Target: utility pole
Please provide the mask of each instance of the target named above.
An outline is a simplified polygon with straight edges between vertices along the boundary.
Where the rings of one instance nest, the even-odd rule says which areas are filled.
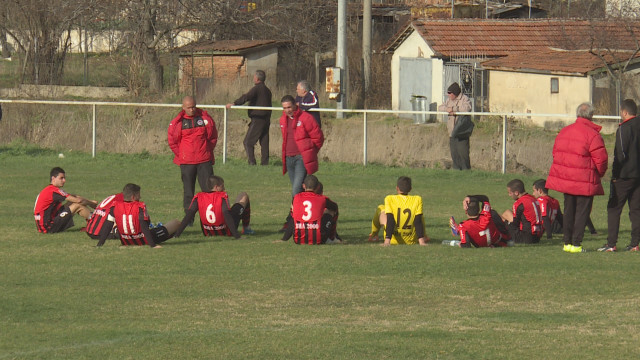
[[[347,23],[346,19],[347,13],[347,0],[338,0],[338,29],[337,40],[336,63],[336,67],[340,68],[340,85],[341,93],[337,102],[337,110],[345,109],[347,105],[347,71],[347,45],[346,40]],[[344,112],[337,111],[336,114],[336,118],[340,119],[344,118]]]
[[[367,108],[367,95],[371,80],[371,60],[372,22],[372,0],[363,0],[363,38],[362,40],[363,48],[363,102],[364,108]]]

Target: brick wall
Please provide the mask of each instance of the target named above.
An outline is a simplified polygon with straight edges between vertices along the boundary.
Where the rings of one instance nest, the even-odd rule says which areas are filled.
[[[193,63],[191,56],[180,56],[180,91],[190,93],[192,86],[192,78],[214,78],[213,84],[230,83],[241,77],[247,76],[246,66],[246,62],[243,56],[235,55],[225,56],[227,55],[207,55],[205,56],[197,56],[193,58]],[[192,71],[192,63],[193,65],[193,74]]]

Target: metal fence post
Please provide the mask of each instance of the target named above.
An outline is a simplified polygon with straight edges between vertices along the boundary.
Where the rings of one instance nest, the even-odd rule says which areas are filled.
[[[92,104],[92,158],[96,157],[96,103]]]
[[[506,161],[507,141],[507,117],[505,114],[503,117],[503,121],[502,142],[502,174],[506,174]]]
[[[363,165],[366,166],[367,164],[367,114],[368,114],[366,110],[364,111],[363,130]]]
[[[224,110],[223,123],[223,155],[222,153],[223,159],[223,164],[226,164],[227,146],[227,135],[228,115],[228,110],[225,106]]]

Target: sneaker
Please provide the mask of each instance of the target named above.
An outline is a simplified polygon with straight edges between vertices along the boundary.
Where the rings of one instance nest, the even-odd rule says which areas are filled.
[[[617,250],[616,246],[614,246],[612,247],[607,244],[606,244],[600,248],[597,249],[597,251],[602,252],[616,252]]]
[[[635,246],[633,247],[630,245],[626,247],[626,251],[631,251],[635,252],[640,251],[640,247],[639,246]]]
[[[249,226],[245,227],[244,227],[242,231],[242,234],[247,235],[254,235],[255,233],[254,229],[253,231]]]
[[[588,251],[581,246],[575,246],[571,245],[570,253],[584,253]]]
[[[573,245],[571,244],[564,244],[563,251],[566,252],[571,252],[571,250],[573,247]]]
[[[452,215],[449,220],[449,225],[451,229],[451,231],[454,236],[459,236],[458,225],[455,221],[454,217]]]
[[[379,240],[379,236],[376,234],[369,234],[368,241],[369,242],[378,242]]]
[[[327,239],[325,243],[327,245],[337,244],[341,244],[342,242],[342,240],[338,238],[333,238],[335,239]]]

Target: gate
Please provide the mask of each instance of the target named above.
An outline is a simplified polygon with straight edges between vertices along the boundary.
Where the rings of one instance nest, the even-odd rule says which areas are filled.
[[[482,112],[487,111],[488,97],[488,71],[476,67],[475,63],[450,63],[444,65],[443,86],[443,97],[442,102],[446,101],[447,88],[454,82],[457,82],[460,86],[463,94],[467,95],[470,99],[472,104],[472,111],[478,111]]]

